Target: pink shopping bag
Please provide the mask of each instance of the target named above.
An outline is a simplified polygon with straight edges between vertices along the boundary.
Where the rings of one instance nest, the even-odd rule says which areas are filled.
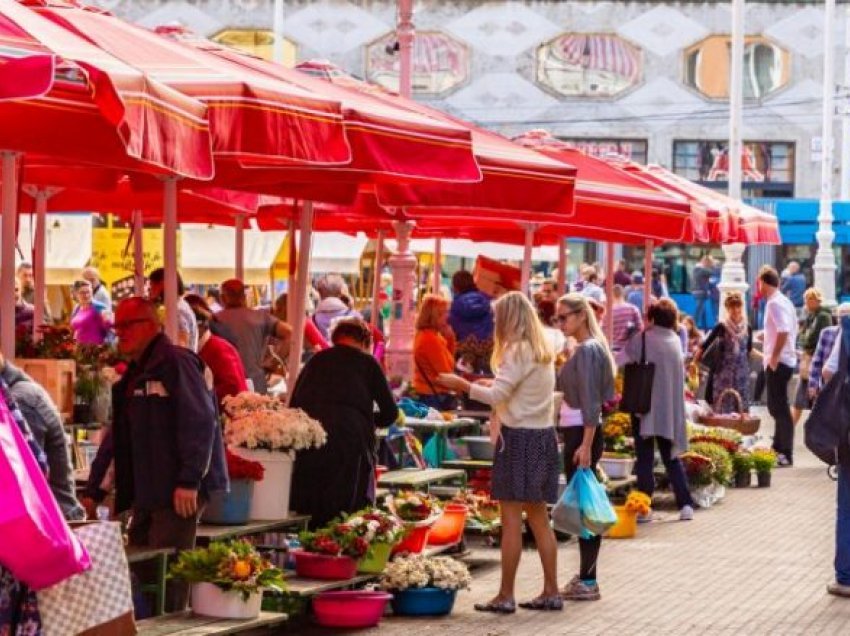
[[[35,590],[49,587],[89,568],[91,564],[87,552],[67,525],[39,466],[4,401],[0,398],[0,538],[0,563],[12,572],[16,578]]]

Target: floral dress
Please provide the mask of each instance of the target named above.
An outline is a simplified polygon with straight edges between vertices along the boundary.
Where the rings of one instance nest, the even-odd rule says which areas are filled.
[[[738,392],[742,399],[742,410],[747,411],[749,407],[749,381],[750,369],[749,358],[751,346],[751,331],[748,327],[740,336],[733,335],[722,325],[718,325],[722,331],[717,337],[722,338],[720,359],[713,373],[712,395],[713,405],[717,406],[716,410],[720,413],[734,412],[738,405],[732,398],[726,398],[720,405],[716,402],[724,390],[731,388]]]
[[[19,581],[0,563],[0,636],[41,636],[42,630],[40,615],[38,610],[36,594]],[[47,458],[37,443],[19,408],[13,399],[5,381],[0,378],[0,398],[5,401],[11,414],[36,458],[42,470],[47,473]]]

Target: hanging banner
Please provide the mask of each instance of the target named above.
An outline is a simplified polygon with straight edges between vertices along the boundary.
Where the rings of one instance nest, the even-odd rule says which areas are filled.
[[[134,275],[132,245],[128,246],[131,230],[127,228],[93,228],[91,264],[98,269],[102,280],[109,286]],[[146,274],[155,269],[163,266],[163,230],[159,228],[144,228],[143,233],[143,248],[144,270]],[[178,263],[180,254],[180,241],[178,237]]]

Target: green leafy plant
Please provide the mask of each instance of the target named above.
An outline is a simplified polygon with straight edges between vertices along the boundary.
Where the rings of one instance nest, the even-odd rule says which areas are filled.
[[[753,466],[757,473],[770,473],[777,464],[777,457],[775,452],[771,449],[764,448],[754,450],[751,454],[752,456]]]
[[[732,455],[732,462],[734,473],[746,473],[753,469],[753,457],[748,451],[738,451]]]
[[[212,583],[224,591],[239,591],[244,601],[254,593],[264,588],[283,592],[285,588],[282,571],[261,556],[251,544],[243,540],[228,542],[212,542],[208,547],[181,552],[177,560],[170,568],[169,576],[185,580],[190,583]]]
[[[104,382],[95,368],[88,366],[78,365],[77,370],[77,376],[74,388],[74,393],[78,403],[90,404],[94,401],[104,385]]]
[[[712,466],[711,477],[713,482],[722,485],[728,485],[731,481],[733,470],[732,459],[728,451],[718,444],[711,442],[698,442],[690,445],[690,450],[707,458],[711,461]]]

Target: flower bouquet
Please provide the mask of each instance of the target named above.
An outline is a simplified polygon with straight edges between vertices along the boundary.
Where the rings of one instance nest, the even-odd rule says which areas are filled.
[[[468,516],[467,525],[476,530],[493,531],[498,524],[500,517],[500,505],[498,501],[492,500],[487,492],[478,492],[460,491],[453,499],[454,502],[464,504],[468,507]]]
[[[405,530],[401,522],[394,516],[384,511],[370,508],[346,516],[336,528],[336,532],[346,534],[350,532],[366,541],[368,546],[366,553],[359,558],[358,565],[358,571],[364,573],[378,573],[382,572],[390,556],[391,549],[403,537]]]
[[[356,573],[358,560],[366,556],[369,549],[369,541],[361,535],[359,527],[349,525],[344,522],[333,521],[325,528],[315,531],[304,531],[298,535],[302,548],[295,553],[296,569],[297,575],[309,578],[327,580],[344,580],[352,578]]]
[[[634,490],[629,493],[624,504],[620,506],[614,506],[618,519],[617,523],[608,530],[605,536],[609,538],[630,538],[635,536],[637,528],[637,514],[645,517],[649,515],[651,511],[651,497],[640,491]]]
[[[230,483],[230,492],[217,492],[211,493],[210,500],[203,513],[202,519],[204,523],[227,525],[238,525],[249,522],[255,483],[263,480],[265,471],[262,463],[246,459],[226,449],[226,458]]]
[[[766,448],[758,448],[753,450],[751,454],[752,458],[753,466],[756,472],[759,487],[769,487],[771,484],[771,474],[777,463],[777,454],[772,449]]]
[[[170,576],[184,580],[191,584],[192,609],[196,614],[221,618],[254,618],[259,615],[263,588],[282,591],[285,587],[281,570],[274,567],[258,553],[251,544],[243,540],[229,542],[212,542],[208,547],[180,552],[178,559],[170,568]]]
[[[291,409],[275,398],[248,392],[243,392],[235,396],[226,397],[223,402],[225,442],[240,456],[262,463],[266,473],[264,481],[256,483],[251,509],[251,518],[258,520],[286,519],[289,514],[289,503],[292,471],[295,452],[323,446],[327,440],[327,435],[321,424],[299,409]]]
[[[402,522],[406,530],[406,537],[393,550],[393,554],[402,553],[420,553],[426,545],[431,526],[435,523],[440,514],[441,510],[436,501],[426,494],[414,492],[401,492],[387,495],[384,501],[385,508]]]
[[[469,588],[471,577],[467,566],[449,557],[438,557],[428,558],[421,555],[413,555],[399,558],[388,564],[381,582],[382,588],[393,593],[393,612],[399,615],[426,615],[430,616],[445,615],[451,612],[457,590]]]

